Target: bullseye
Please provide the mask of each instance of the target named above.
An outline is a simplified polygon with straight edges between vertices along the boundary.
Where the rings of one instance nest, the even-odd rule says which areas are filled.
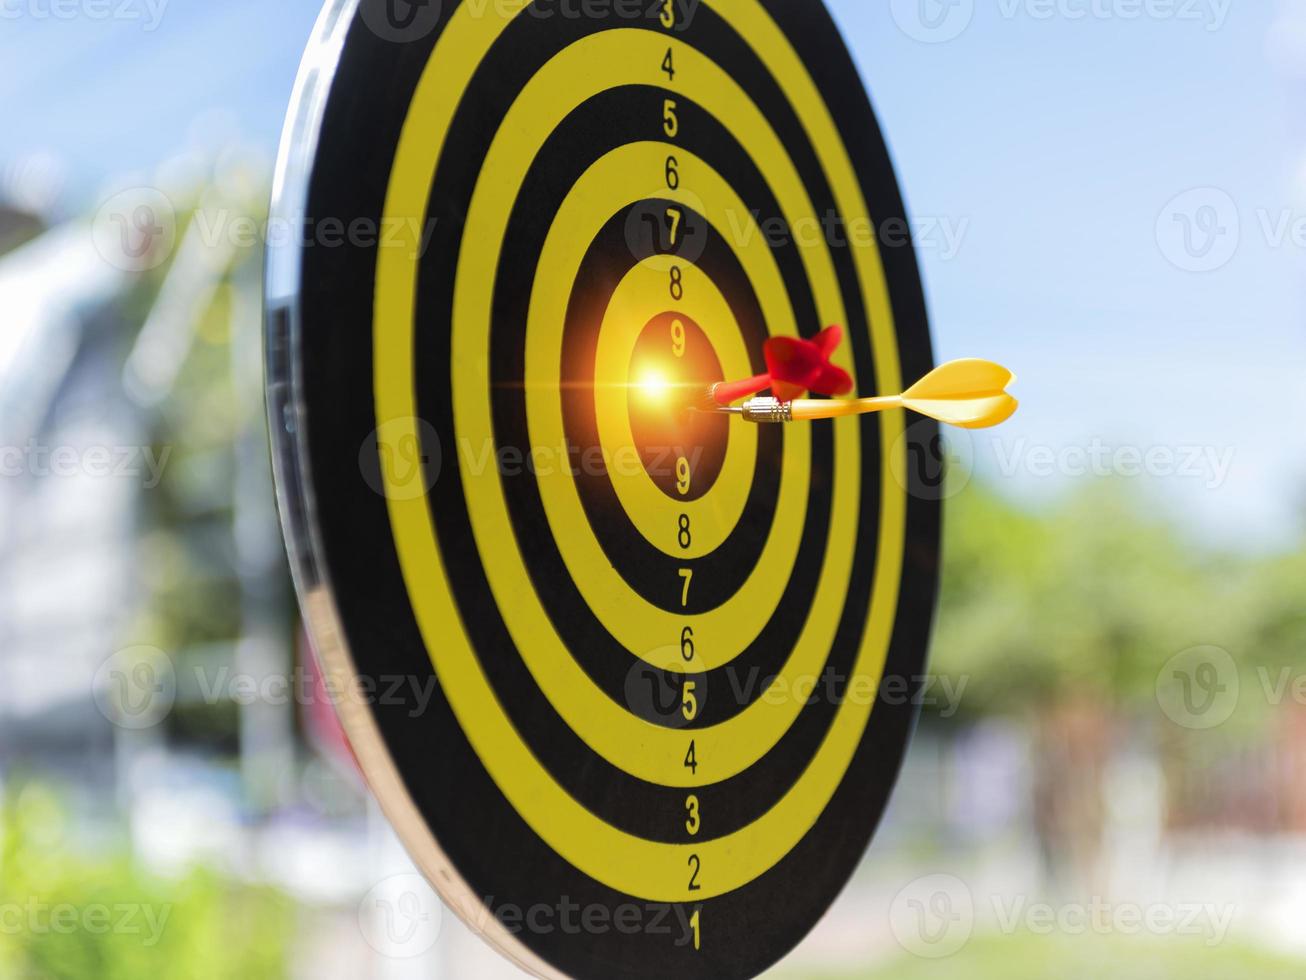
[[[645,326],[632,350],[629,374],[635,381],[628,400],[632,443],[639,451],[645,471],[662,492],[673,501],[686,502],[701,499],[715,484],[724,463],[729,437],[729,421],[723,416],[690,410],[703,399],[703,392],[724,380],[723,369],[705,332],[689,317],[671,312],[656,317]]]

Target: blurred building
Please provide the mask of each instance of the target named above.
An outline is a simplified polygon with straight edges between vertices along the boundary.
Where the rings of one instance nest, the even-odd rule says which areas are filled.
[[[86,226],[73,223],[37,235],[43,225],[37,215],[0,207],[0,242],[25,241],[0,257],[0,294],[5,297],[0,345],[0,645],[4,652],[6,683],[0,686],[0,761],[7,770],[24,768],[28,755],[39,756],[41,769],[61,759],[68,771],[92,782],[111,779],[112,728],[95,706],[89,681],[106,656],[106,637],[114,635],[132,602],[131,586],[134,561],[134,492],[127,480],[95,477],[84,464],[112,448],[141,444],[141,418],[121,392],[111,368],[124,327],[121,301],[131,286],[127,276],[99,256]]]

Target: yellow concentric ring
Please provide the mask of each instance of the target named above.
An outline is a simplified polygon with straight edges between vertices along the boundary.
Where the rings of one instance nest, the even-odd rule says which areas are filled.
[[[538,685],[569,726],[596,752],[625,772],[663,786],[699,786],[736,776],[762,758],[788,729],[803,706],[797,699],[762,697],[728,723],[694,731],[703,761],[697,776],[682,766],[687,734],[642,721],[612,702],[576,664],[540,602],[514,543],[515,535],[499,480],[493,475],[468,491],[468,506],[486,573],[506,626]],[[544,372],[560,358],[562,325],[570,290],[590,239],[617,208],[592,194],[594,188],[612,188],[612,178],[630,172],[629,147],[597,160],[564,201],[543,246],[528,318],[527,396],[532,445],[553,445],[563,437],[559,394],[546,383]],[[834,638],[842,600],[841,587],[851,569],[853,538],[847,537],[828,552],[807,621],[778,685],[790,676],[817,675]],[[554,469],[537,472],[539,485],[556,484],[543,499],[566,499],[567,520],[550,513],[550,530],[561,549],[563,541],[582,542],[596,550],[570,470]],[[679,629],[663,643],[647,642],[638,654],[660,669],[697,672],[706,668],[701,658],[685,665],[673,643]],[[796,507],[805,507],[805,477],[810,456],[805,433],[800,431],[791,466],[798,468]],[[488,411],[468,408],[463,417],[474,420],[460,439],[474,445],[489,437]],[[855,519],[856,483],[836,478],[836,487],[844,490],[831,511]],[[715,289],[700,271],[687,267],[687,293],[703,304]],[[624,305],[644,274],[657,266],[648,263],[632,271],[614,293],[614,303]],[[723,341],[729,362],[747,361],[737,339]],[[662,309],[652,292],[650,307],[631,310],[631,322],[642,322],[651,311]],[[474,346],[489,345],[478,325],[465,335]],[[706,306],[707,314],[729,315],[723,299],[717,308]],[[468,322],[489,327],[485,315]],[[481,310],[491,301],[488,291],[481,298]],[[468,393],[477,392],[477,379],[473,378]],[[488,378],[482,378],[480,391],[488,390]]]
[[[574,867],[621,892],[653,901],[701,901],[742,887],[786,855],[820,816],[842,779],[865,731],[871,705],[844,703],[819,751],[792,789],[761,819],[732,835],[695,845],[655,844],[617,831],[573,801],[545,771],[504,715],[458,622],[426,502],[388,499],[396,543],[418,622],[455,715],[496,784],[536,833]],[[458,8],[437,44],[409,113],[387,198],[386,215],[422,215],[449,121],[473,70],[509,21],[492,15],[474,17],[465,6]],[[785,38],[756,0],[721,0],[715,6],[783,82],[829,177],[841,213],[851,219],[868,215],[855,172],[817,88]],[[398,249],[379,252],[376,315],[376,398],[379,422],[413,417],[412,335],[415,265]],[[888,454],[902,428],[902,418],[890,414],[884,418],[881,537],[869,621],[857,662],[857,673],[879,678],[893,623],[903,551],[905,499],[891,484]],[[901,390],[895,339],[882,269],[877,254],[869,249],[855,256],[871,324],[879,389]],[[859,446],[857,429],[842,424],[835,428],[839,464],[858,465]],[[688,890],[684,860],[694,853],[704,871],[698,892]]]
[[[577,587],[602,626],[629,651],[638,656],[674,641],[688,624],[699,638],[700,656],[694,665],[676,665],[679,670],[712,670],[729,663],[755,640],[766,621],[758,612],[776,608],[800,546],[807,504],[810,463],[810,433],[800,426],[786,434],[780,487],[773,524],[756,568],[726,604],[709,613],[693,616],[658,608],[633,590],[607,560],[589,525],[574,478],[569,470],[541,475],[539,486],[554,538]],[[528,324],[526,371],[531,443],[550,447],[566,441],[559,395],[544,382],[556,374],[562,350],[562,329],[570,291],[592,229],[595,233],[611,215],[615,197],[586,195],[584,188],[620,188],[622,175],[666,156],[652,144],[634,144],[615,151],[596,163],[578,184],[575,200],[585,208],[558,220],[557,254],[550,245],[544,251],[531,306],[541,310]],[[775,261],[758,236],[756,248],[739,253],[767,315],[793,317]],[[674,527],[675,505],[645,478],[613,481],[628,512],[641,518],[661,513],[669,527]],[[715,224],[728,206],[744,207],[724,182],[700,161],[695,172],[725,206],[709,209],[708,220]],[[599,413],[606,446],[630,445],[625,412]],[[473,378],[466,389],[469,408],[462,418],[477,420],[470,436],[474,442],[487,436],[488,412],[469,400],[479,394]],[[724,522],[714,525],[710,504],[699,509],[694,528],[719,536]],[[699,296],[708,280],[692,266],[686,266],[687,296]],[[667,599],[675,601],[681,584],[675,576],[669,578]],[[739,422],[730,440],[757,436]],[[747,359],[732,358],[731,365],[747,374]],[[486,537],[495,540],[507,528],[498,525]],[[720,478],[709,497],[727,490]],[[650,297],[664,295],[650,284]],[[618,371],[618,356],[607,367]],[[637,496],[647,486],[647,498]],[[854,502],[844,512],[855,513]]]

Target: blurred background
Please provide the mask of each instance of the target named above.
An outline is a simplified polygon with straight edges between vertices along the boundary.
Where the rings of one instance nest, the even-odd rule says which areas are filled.
[[[909,204],[940,357],[988,356],[1018,370],[1023,411],[1006,427],[949,442],[945,576],[930,676],[917,687],[925,713],[887,820],[854,884],[777,977],[1299,977],[1306,966],[1306,504],[1303,270],[1306,260],[1306,4],[1290,0],[832,0],[879,111]],[[291,597],[270,484],[261,366],[261,269],[272,162],[300,54],[319,10],[314,0],[5,0],[0,22],[0,558],[0,976],[28,978],[416,978],[514,975],[425,892],[361,782],[331,716]],[[397,907],[414,922],[399,943],[381,920]]]

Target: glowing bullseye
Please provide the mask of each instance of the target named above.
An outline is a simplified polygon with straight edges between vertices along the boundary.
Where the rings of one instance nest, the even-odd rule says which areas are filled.
[[[663,375],[657,372],[649,372],[642,377],[639,383],[635,386],[645,400],[651,403],[665,404],[673,386]]]

